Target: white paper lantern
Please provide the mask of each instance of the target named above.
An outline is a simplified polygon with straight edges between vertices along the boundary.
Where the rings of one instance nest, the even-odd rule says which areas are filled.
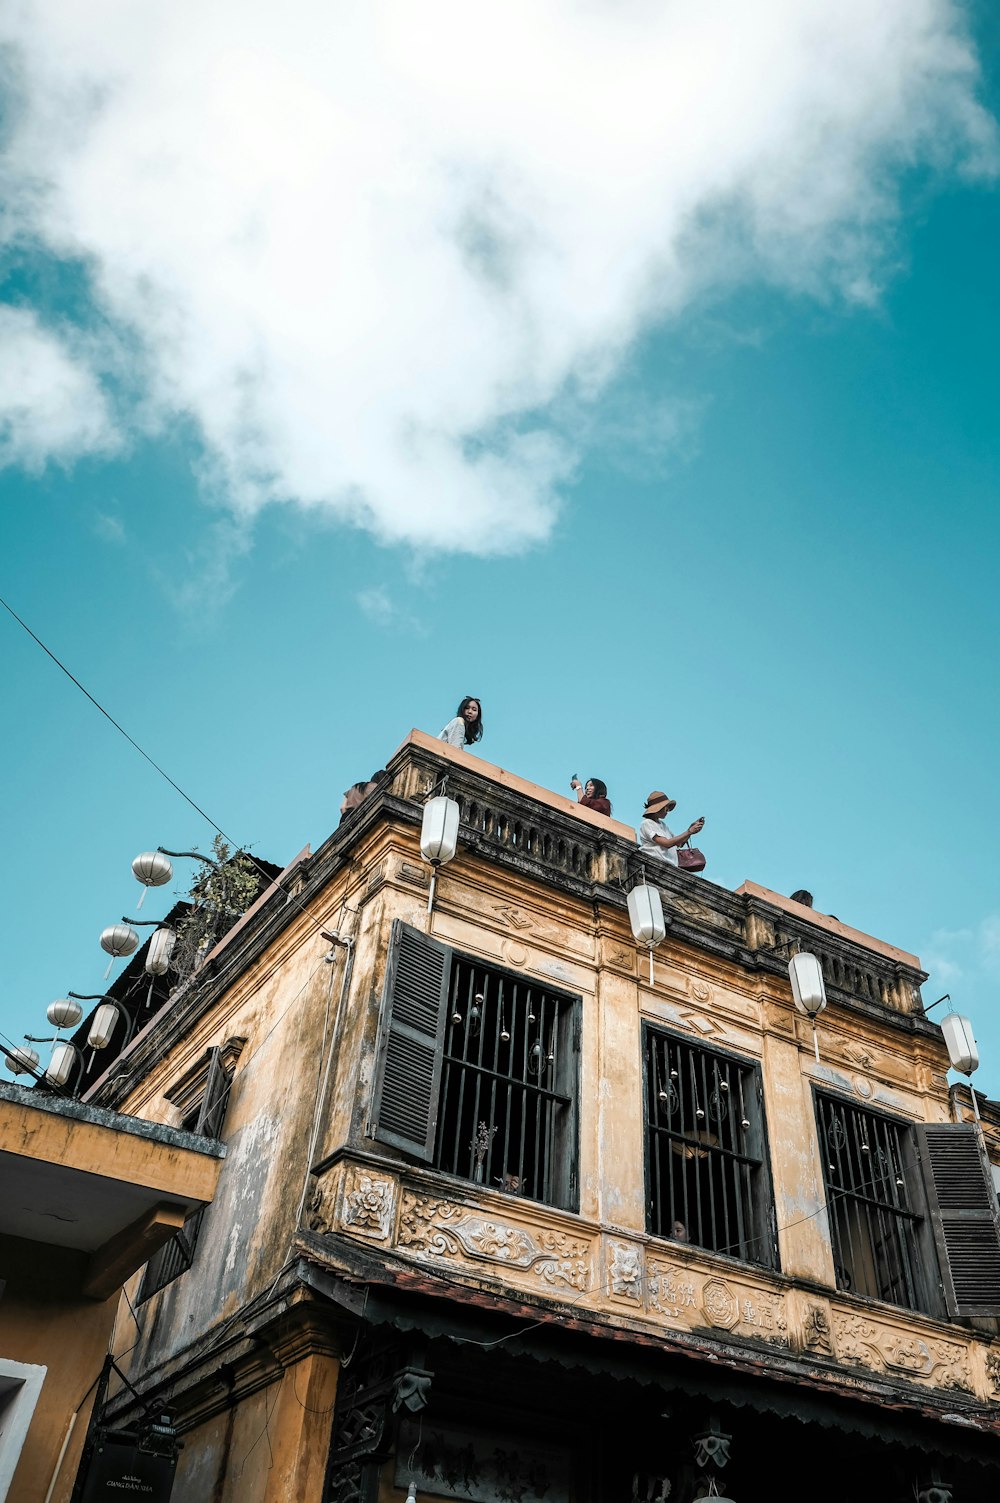
[[[949,1056],[951,1068],[969,1077],[978,1068],[979,1060],[978,1049],[970,1020],[961,1014],[950,1013],[942,1020],[941,1026]]]
[[[177,936],[173,929],[166,927],[156,929],[150,940],[145,961],[145,971],[152,976],[162,976],[167,972]]]
[[[826,1007],[827,1001],[821,963],[815,955],[809,952],[801,952],[792,956],[788,966],[794,1004],[801,1013],[813,1019]]]
[[[172,864],[161,851],[141,852],[132,862],[132,869],[136,878],[146,889],[163,885],[169,881],[173,874]],[[144,889],[137,906],[141,908],[146,894]]]
[[[636,886],[629,892],[627,903],[632,932],[637,942],[649,946],[655,946],[665,938],[666,928],[659,888],[644,883]]]
[[[96,1009],[87,1038],[87,1046],[96,1050],[104,1049],[110,1043],[120,1015],[118,1004],[111,1002],[104,1002]]]
[[[76,1026],[81,1020],[83,1015],[83,1009],[79,1002],[73,999],[59,999],[50,1003],[46,1011],[46,1016],[50,1024],[57,1029]]]
[[[448,862],[456,855],[460,816],[458,802],[445,796],[439,796],[429,800],[425,806],[422,821],[420,843],[421,854],[426,860],[437,866]]]
[[[37,1051],[29,1047],[20,1047],[9,1050],[6,1055],[7,1068],[12,1074],[31,1073],[36,1070],[41,1058]]]
[[[139,943],[138,933],[129,925],[121,923],[106,927],[103,931],[100,938],[101,947],[114,958],[118,958],[133,954]]]
[[[48,1082],[58,1087],[65,1086],[70,1079],[75,1065],[80,1058],[79,1051],[70,1042],[60,1041],[55,1044],[50,1060],[45,1072],[45,1077]]]

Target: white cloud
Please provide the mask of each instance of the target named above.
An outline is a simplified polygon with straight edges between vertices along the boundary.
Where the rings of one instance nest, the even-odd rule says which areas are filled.
[[[934,932],[921,961],[933,980],[946,986],[963,982],[974,989],[989,987],[991,991],[1000,972],[1000,914],[990,914],[968,927],[952,930],[941,929]]]
[[[100,386],[78,349],[42,324],[31,309],[0,305],[0,465],[15,464],[31,470],[43,467],[47,461],[72,459],[84,453],[106,452],[115,446],[114,430]]]
[[[994,128],[975,101],[976,71],[958,6],[949,0],[716,0],[699,6],[638,0],[513,0],[492,8],[451,0],[334,7],[319,0],[90,0],[21,0],[0,19],[0,38],[13,46],[9,136],[1,170],[6,236],[86,266],[99,313],[134,352],[132,422],[193,420],[203,437],[215,492],[244,518],[272,500],[320,507],[389,541],[490,553],[514,550],[547,537],[584,439],[557,415],[601,396],[645,327],[752,276],[819,296],[871,302],[890,263],[897,177],[919,165],[978,172],[993,166]],[[9,441],[27,455],[73,447],[44,391]],[[87,427],[77,428],[76,447],[94,446]]]

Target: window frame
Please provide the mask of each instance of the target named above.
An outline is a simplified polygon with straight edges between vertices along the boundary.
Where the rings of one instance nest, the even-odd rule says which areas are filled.
[[[723,1061],[732,1070],[749,1073],[752,1084],[747,1118],[751,1124],[746,1147],[753,1151],[737,1155],[719,1145],[719,1151],[728,1158],[754,1159],[755,1169],[749,1192],[750,1213],[754,1221],[752,1235],[741,1240],[738,1252],[731,1249],[738,1244],[726,1244],[726,1251],[689,1237],[680,1244],[748,1266],[779,1271],[781,1265],[767,1117],[764,1099],[762,1061],[729,1049],[721,1050],[647,1018],[642,1018],[640,1044],[640,1067],[642,1080],[645,1223],[648,1234],[672,1243],[679,1241],[662,1230],[657,1230],[653,1156],[655,1141],[664,1130],[654,1119],[650,1058],[654,1041],[660,1039],[707,1059]],[[760,1248],[760,1257],[749,1257],[744,1249],[756,1245]],[[684,1133],[669,1134],[679,1141],[687,1137]],[[661,1228],[666,1214],[665,1207],[658,1218]],[[708,1156],[718,1150],[708,1147]]]
[[[823,1190],[823,1202],[834,1270],[834,1286],[840,1294],[880,1302],[896,1308],[933,1316],[944,1314],[939,1284],[938,1263],[930,1227],[926,1191],[917,1151],[916,1122],[852,1100],[841,1093],[814,1084],[812,1089],[816,1139]],[[876,1198],[863,1196],[860,1190],[848,1190],[832,1182],[822,1104],[856,1115],[860,1122],[867,1118],[894,1133],[897,1161],[895,1167],[903,1181],[902,1187],[908,1200],[904,1206],[882,1205]],[[847,1261],[833,1203],[835,1194],[858,1205],[878,1207],[895,1218],[896,1224],[909,1225],[905,1274],[914,1295],[912,1304],[895,1299],[884,1293],[870,1293],[857,1287],[860,1269],[856,1259]],[[864,1247],[874,1275],[878,1279],[878,1251],[870,1241]],[[842,1287],[838,1275],[839,1267],[853,1280],[850,1288]]]
[[[379,1014],[375,1064],[365,1134],[463,1184],[517,1195],[535,1204],[578,1213],[580,1190],[579,1100],[581,1073],[582,997],[541,977],[531,977],[432,937],[401,920],[394,919]],[[456,998],[455,990],[463,970],[484,975],[501,987],[521,988],[555,1003],[555,1077],[542,1092],[517,1075],[485,1070],[513,1088],[560,1100],[553,1113],[546,1155],[547,1198],[541,1198],[522,1188],[494,1182],[492,1141],[481,1180],[441,1161],[450,1150],[455,1165],[465,1145],[455,1136],[448,1150],[444,1142],[448,1064],[474,1079],[483,1067],[450,1051],[453,1011],[468,1008],[468,997]],[[464,1132],[460,1108],[457,1132]],[[516,1039],[513,1016],[508,1021]]]
[[[184,1223],[150,1258],[145,1267],[135,1303],[142,1304],[173,1282],[192,1266],[207,1205],[202,1205]],[[196,1135],[217,1139],[221,1137],[233,1076],[224,1063],[225,1047],[212,1047],[207,1051],[208,1057],[204,1090],[201,1099],[182,1121],[181,1128]]]

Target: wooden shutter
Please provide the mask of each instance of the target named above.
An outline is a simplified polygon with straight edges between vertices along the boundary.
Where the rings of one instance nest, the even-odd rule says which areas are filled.
[[[210,1058],[204,1093],[198,1110],[198,1114],[193,1131],[197,1134],[212,1138],[220,1138],[228,1100],[230,1078],[222,1063],[222,1051],[217,1046],[209,1050]]]
[[[974,1123],[921,1125],[915,1128],[948,1313],[953,1316],[1000,1316],[1000,1221],[989,1168],[978,1127]]]
[[[381,1019],[372,1114],[372,1136],[428,1162],[433,1159],[440,1092],[443,1047],[451,966],[451,950],[397,919],[393,927]]]

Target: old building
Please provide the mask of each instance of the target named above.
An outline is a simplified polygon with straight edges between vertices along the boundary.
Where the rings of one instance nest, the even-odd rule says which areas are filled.
[[[652,964],[631,933],[625,898],[643,872],[633,830],[414,731],[388,765],[389,780],[317,851],[298,858],[243,923],[88,1090],[88,1101],[181,1128],[208,1104],[227,1150],[215,1199],[151,1259],[129,1290],[142,1332],[122,1365],[143,1400],[170,1408],[183,1443],[173,1496],[184,1503],[335,1503],[407,1497],[558,1503],[723,1496],[749,1503],[778,1498],[984,1500],[1000,1483],[1000,1236],[984,1141],[961,1094],[949,1096],[942,1031],[924,1014],[918,958],[749,882],[735,892],[663,866],[654,871],[668,925]],[[444,792],[461,810],[458,855],[437,872],[432,912],[419,828],[426,799]],[[816,1031],[793,1007],[786,963],[797,949],[820,957],[829,1001]],[[105,1415],[127,1425],[136,1395],[113,1382]],[[991,1152],[1000,1160],[996,1114],[985,1113]]]

